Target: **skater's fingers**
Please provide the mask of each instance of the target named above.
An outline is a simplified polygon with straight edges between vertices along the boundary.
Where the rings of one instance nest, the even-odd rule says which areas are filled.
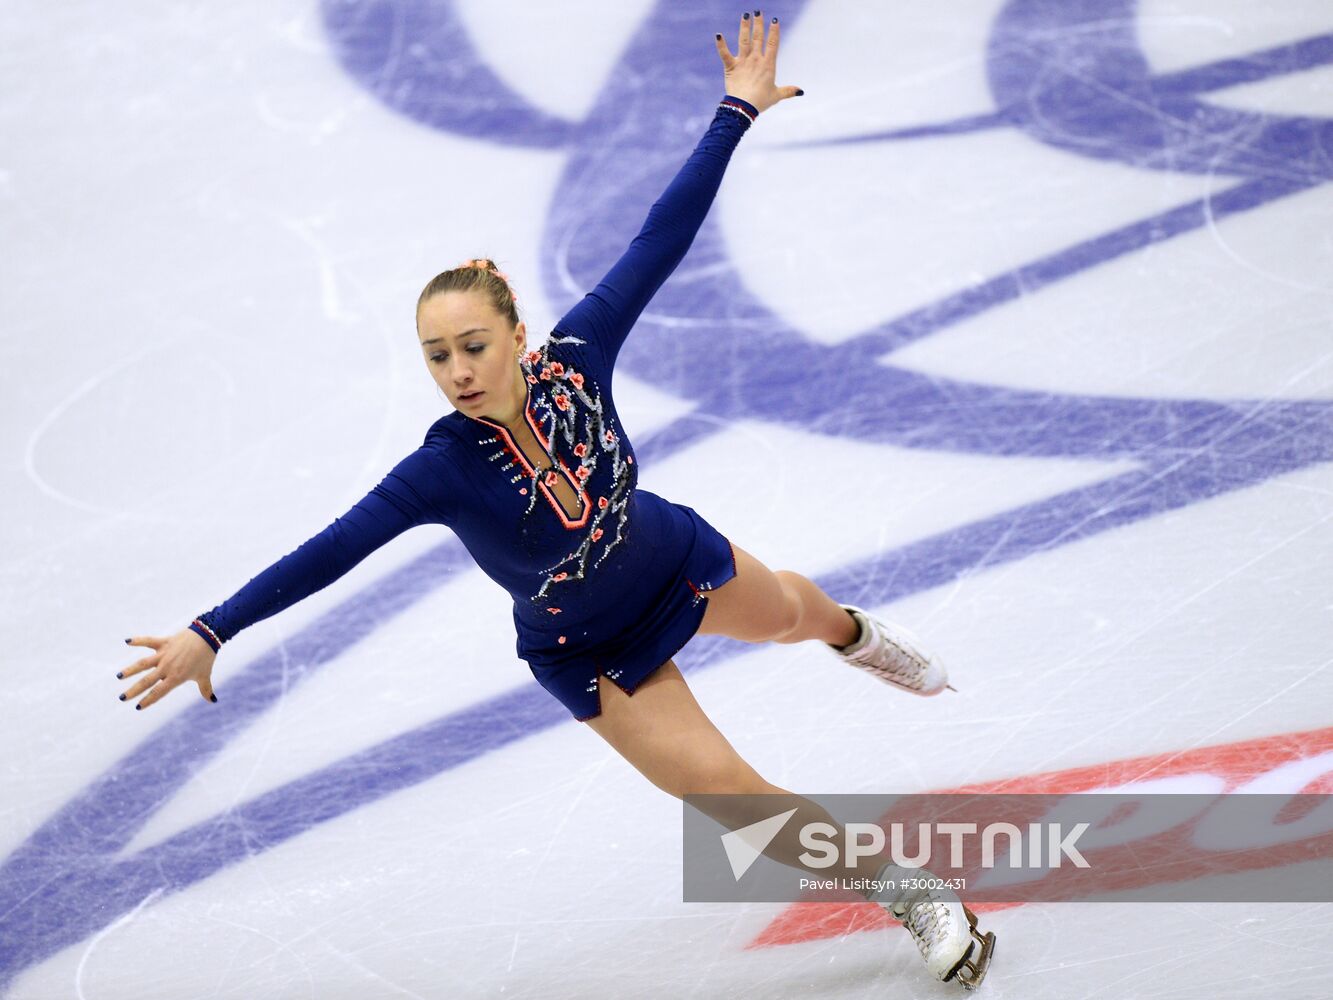
[[[750,25],[752,44],[754,54],[761,56],[764,36],[762,21],[761,10],[754,10],[750,19]]]
[[[118,672],[116,677],[121,678],[128,677],[140,673],[157,665],[159,661],[160,654],[155,654],[136,662]]]
[[[150,636],[136,636],[126,640],[126,645],[143,646],[158,649],[168,640],[164,637]]]
[[[775,64],[780,38],[780,25],[778,19],[774,17],[767,31],[767,38],[764,49],[764,56],[770,63]]]
[[[738,40],[739,57],[743,59],[750,54],[752,43],[752,27],[750,14],[747,12],[743,14],[739,31]]]
[[[176,687],[181,682],[163,678],[149,690],[147,694],[136,706],[136,710],[142,710],[159,700]]]
[[[141,679],[120,695],[120,700],[124,701],[133,699],[144,693],[163,678],[163,671],[155,670]]]
[[[735,64],[735,59],[730,51],[728,46],[724,39],[723,35],[719,33],[715,39],[718,52],[724,68],[724,72],[730,72]]]

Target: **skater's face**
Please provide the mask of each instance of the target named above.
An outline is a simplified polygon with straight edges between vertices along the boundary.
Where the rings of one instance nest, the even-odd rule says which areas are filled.
[[[506,425],[518,419],[527,393],[518,358],[526,346],[526,330],[522,321],[513,327],[481,291],[472,291],[446,291],[423,301],[417,317],[419,341],[430,374],[452,405],[469,417],[491,419]]]

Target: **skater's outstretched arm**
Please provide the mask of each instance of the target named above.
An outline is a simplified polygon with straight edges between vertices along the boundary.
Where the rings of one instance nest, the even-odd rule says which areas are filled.
[[[247,582],[235,595],[193,621],[188,627],[169,637],[140,636],[128,640],[129,644],[151,648],[154,652],[120,672],[117,677],[145,675],[120,697],[126,701],[148,692],[135,708],[147,707],[184,682],[195,681],[204,699],[216,702],[211,683],[211,667],[220,645],[248,626],[276,614],[332,583],[374,551],[413,526],[430,523],[450,524],[456,510],[449,486],[452,478],[450,463],[429,445],[424,445],[401,462],[359,502],[321,532]]]
[[[760,18],[747,16],[742,20],[737,54],[733,55],[720,33],[715,42],[723,64],[726,95],[694,151],[650,211],[640,232],[604,278],[556,324],[556,329],[577,335],[600,347],[605,364],[611,367],[626,336],[649,301],[685,256],[716,195],[732,151],[757,115],[780,101],[804,93],[794,86],[777,87],[775,77],[780,27],[775,17],[768,26],[767,37]]]

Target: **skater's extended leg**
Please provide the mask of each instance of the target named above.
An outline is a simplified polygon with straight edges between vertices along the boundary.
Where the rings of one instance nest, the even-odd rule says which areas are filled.
[[[766,799],[708,803],[708,815],[729,829],[737,829],[795,807],[798,811],[764,852],[773,859],[821,878],[843,877],[873,879],[885,862],[884,857],[859,859],[855,867],[808,868],[797,859],[804,850],[797,838],[802,825],[813,822],[833,823],[832,817],[820,805],[767,782],[743,759],[701,709],[674,662],[668,661],[636,689],[632,697],[604,677],[598,678],[602,713],[586,723],[657,787],[678,798],[694,794],[751,796],[762,795]]]
[[[732,794],[745,797],[727,804],[712,802],[708,813],[726,828],[737,829],[794,807],[798,811],[763,852],[768,857],[821,878],[859,878],[864,886],[883,879],[881,875],[930,877],[923,869],[897,870],[883,857],[858,859],[857,865],[811,870],[800,862],[799,829],[809,822],[836,823],[821,806],[767,782],[742,758],[702,711],[675,664],[669,660],[630,696],[604,677],[598,679],[602,713],[586,723],[654,784],[678,798],[693,794]],[[974,917],[946,890],[896,889],[874,893],[872,897],[908,928],[930,971],[940,979],[957,979],[972,989],[984,978],[993,945],[993,936],[982,937],[975,929]]]
[[[706,634],[723,634],[743,641],[791,643],[814,639],[836,646],[845,646],[855,642],[859,633],[858,625],[850,614],[807,577],[788,571],[772,571],[753,556],[733,544],[737,575],[721,587],[707,593],[707,607],[699,632]]]
[[[899,688],[920,695],[936,695],[948,685],[947,671],[938,658],[926,653],[918,639],[905,629],[882,620],[857,607],[839,604],[808,578],[789,571],[772,571],[752,556],[733,544],[736,566],[736,577],[706,594],[707,606],[699,631],[706,634],[721,634],[744,641],[792,643],[814,638],[828,644],[845,661]]]

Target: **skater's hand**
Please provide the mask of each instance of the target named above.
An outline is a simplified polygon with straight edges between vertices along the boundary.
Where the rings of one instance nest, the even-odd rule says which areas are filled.
[[[146,675],[120,696],[121,701],[132,700],[147,691],[146,696],[136,705],[136,709],[143,709],[157,701],[182,683],[193,681],[198,685],[200,693],[205,700],[216,702],[211,683],[211,672],[216,654],[203,638],[190,629],[185,629],[167,638],[146,636],[136,637],[128,640],[128,645],[148,647],[154,652],[116,674],[119,679],[147,671]]]
[[[725,92],[746,101],[762,112],[780,101],[804,93],[799,88],[792,86],[775,86],[776,61],[779,44],[780,27],[775,17],[768,26],[766,38],[761,10],[756,10],[742,17],[738,41],[738,55],[733,56],[721,34],[716,36],[716,46],[724,68]]]

